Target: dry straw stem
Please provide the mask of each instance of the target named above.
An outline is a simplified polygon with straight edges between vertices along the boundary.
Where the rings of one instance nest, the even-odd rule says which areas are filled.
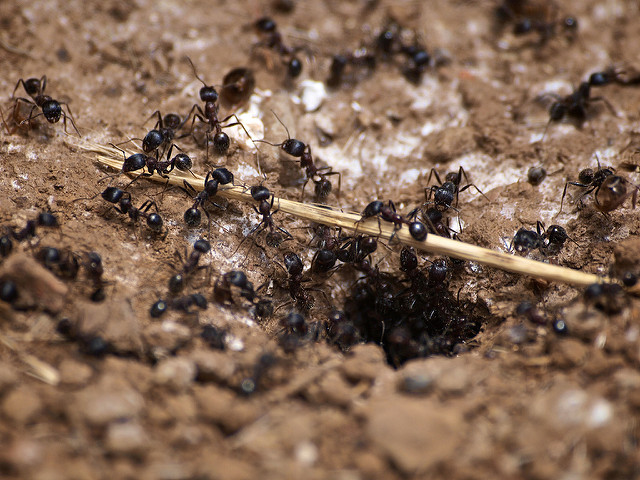
[[[404,228],[396,231],[392,243],[402,243],[430,253],[448,256],[546,280],[562,282],[578,286],[586,286],[596,283],[611,281],[607,278],[480,247],[434,235],[428,235],[425,241],[417,241],[410,236],[408,229]],[[325,206],[302,203],[276,197],[273,204],[280,211],[309,221],[336,227],[389,240],[394,233],[393,226],[385,222],[378,222],[378,218],[371,218],[358,223],[361,217],[358,213],[345,212]],[[121,169],[123,161],[123,152],[116,149],[92,143],[86,146],[79,146],[85,150],[96,153],[99,162],[115,169]],[[174,170],[169,175],[169,184],[182,185],[185,180],[200,192],[204,187],[204,178],[200,176],[193,177],[191,174]],[[245,186],[233,186],[226,188],[220,188],[218,194],[226,198],[251,203],[255,203]],[[164,183],[168,180],[155,174],[148,179]]]

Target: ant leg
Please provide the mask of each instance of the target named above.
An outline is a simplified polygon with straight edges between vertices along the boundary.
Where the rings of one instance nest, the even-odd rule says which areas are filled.
[[[253,139],[245,127],[240,121],[236,114],[231,114],[220,122],[221,123],[225,122],[231,118],[235,118],[236,122],[228,125],[221,126],[221,128],[225,128],[237,125],[241,126],[243,130],[251,141],[256,149],[258,148]]]
[[[618,115],[617,111],[614,109],[612,105],[606,98],[600,96],[598,97],[590,98],[589,101],[591,102],[596,101],[600,101],[604,103],[613,115],[617,117]]]
[[[432,167],[428,178],[427,185],[429,185],[431,181],[432,176],[435,175],[437,181],[439,185],[442,185],[442,182],[440,177],[435,167]],[[426,187],[425,190],[426,192]]]
[[[78,136],[78,137],[82,138],[80,133],[76,126],[72,116],[67,114],[63,111],[62,113],[63,119],[64,130],[66,134],[68,134],[67,127],[67,118],[69,119],[76,132]]]
[[[161,114],[159,110],[157,110],[151,114],[145,121],[143,124],[144,125],[156,115],[158,119],[153,129],[157,129],[158,127],[162,128],[163,127],[163,123]]]
[[[12,132],[9,128],[8,125],[5,120],[2,110],[1,108],[0,111],[0,117],[2,120],[2,122],[6,130],[8,135],[11,135],[15,132],[15,128]]]

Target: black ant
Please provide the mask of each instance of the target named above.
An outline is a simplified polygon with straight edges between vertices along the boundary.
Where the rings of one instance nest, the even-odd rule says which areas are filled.
[[[329,303],[324,292],[318,289],[308,289],[302,285],[310,280],[303,275],[304,265],[298,254],[292,252],[284,255],[284,262],[286,271],[288,275],[287,282],[287,288],[292,299],[298,308],[302,311],[308,311],[313,307],[315,300],[309,291],[318,291],[325,296],[325,300]]]
[[[495,10],[497,19],[502,23],[509,21],[514,21],[513,30],[514,35],[523,35],[532,32],[538,32],[540,39],[540,44],[546,43],[555,33],[557,25],[561,25],[566,31],[572,33],[576,31],[578,26],[577,20],[572,16],[568,16],[561,18],[558,13],[558,9],[554,2],[548,2],[513,0],[505,0]]]
[[[197,270],[205,267],[199,267],[199,263],[202,256],[211,250],[211,245],[206,239],[199,239],[194,242],[193,249],[190,254],[186,258],[180,271],[171,277],[168,283],[170,293],[174,295],[180,293],[185,287],[187,277]]]
[[[242,380],[240,387],[240,392],[245,395],[250,395],[259,390],[264,377],[267,373],[278,361],[277,357],[271,353],[263,353],[258,359],[255,365],[254,364],[252,375]]]
[[[377,250],[378,244],[376,238],[362,235],[357,235],[359,236],[345,239],[345,240],[336,252],[336,256],[341,262],[349,264],[358,264],[362,262],[370,255]]]
[[[221,167],[207,173],[204,183],[204,189],[200,192],[196,194],[196,190],[185,180],[183,190],[190,195],[195,195],[193,205],[185,211],[184,218],[185,223],[191,227],[197,227],[201,222],[202,216],[199,209],[207,202],[221,209],[225,208],[212,200],[217,194],[220,185],[225,185],[233,182],[233,175],[227,168]],[[207,210],[203,208],[208,218],[210,218]]]
[[[450,172],[446,174],[444,184],[437,171],[432,167],[427,183],[429,184],[433,175],[440,186],[433,185],[424,189],[427,203],[432,203],[444,211],[451,209],[457,211],[458,199],[460,193],[472,187],[479,193],[486,198],[483,192],[473,183],[468,183],[464,186],[460,187],[463,177],[469,182],[468,177],[462,165],[457,172]],[[455,199],[455,207],[452,205]]]
[[[191,313],[191,308],[195,306],[202,310],[206,310],[208,304],[206,299],[202,294],[196,293],[185,296],[170,300],[171,301],[159,300],[154,303],[150,309],[150,316],[153,318],[158,318],[164,315],[170,308],[172,309],[181,311],[185,313]]]
[[[455,238],[459,232],[457,232],[444,223],[444,217],[442,211],[435,207],[430,207],[423,211],[422,214],[423,218],[430,231],[435,234],[447,238]],[[418,213],[419,209],[416,209],[408,215],[410,219]]]
[[[394,232],[389,240],[391,241],[395,235],[395,232],[401,228],[403,224],[408,224],[410,234],[416,241],[424,241],[427,237],[428,232],[426,226],[422,223],[417,221],[413,221],[408,217],[404,217],[396,212],[395,204],[390,199],[386,204],[377,200],[368,204],[362,212],[360,222],[368,218],[377,217],[394,225]]]
[[[35,258],[39,261],[49,270],[53,272],[57,276],[64,279],[71,280],[76,279],[80,268],[80,266],[77,255],[67,249],[61,251],[57,248],[53,247],[43,247],[35,254]]]
[[[143,139],[137,138],[133,138],[119,144],[120,145],[137,140],[142,141],[142,149],[145,154],[150,154],[157,151],[159,156],[163,156],[167,148],[172,147],[179,148],[172,142],[175,137],[177,130],[181,127],[183,123],[179,115],[172,113],[167,114],[162,118],[160,111],[156,110],[149,118],[150,119],[157,115],[158,119],[153,129],[148,132]],[[191,169],[191,163],[188,167],[180,170],[186,170]],[[164,151],[160,153],[161,147],[164,147]]]
[[[35,220],[28,220],[23,228],[17,231],[9,228],[7,235],[3,236],[5,239],[2,243],[2,250],[10,253],[13,247],[10,236],[11,237],[19,242],[31,239],[36,235],[36,231],[38,227],[55,228],[59,228],[59,223],[56,216],[49,212],[40,212]]]
[[[582,125],[587,117],[587,110],[591,102],[598,101],[604,102],[611,112],[616,115],[615,108],[603,97],[591,97],[591,87],[598,84],[592,84],[589,82],[581,82],[577,89],[570,94],[564,97],[549,93],[541,96],[540,99],[549,96],[556,99],[552,104],[549,110],[549,119],[542,138],[545,138],[549,125],[553,122],[557,122],[566,117],[572,118],[578,126]]]
[[[596,72],[590,75],[589,80],[590,85],[595,86],[604,86],[613,83],[624,86],[636,85],[640,84],[640,73],[632,69],[628,71],[623,67],[610,67],[604,71]]]
[[[200,100],[205,103],[204,110],[195,103],[187,116],[185,122],[193,115],[190,131],[193,133],[194,124],[196,119],[203,123],[208,125],[208,129],[206,133],[206,150],[208,159],[209,141],[212,132],[215,132],[213,136],[213,143],[214,147],[219,154],[224,154],[228,151],[230,144],[229,136],[221,129],[233,126],[240,125],[250,139],[251,137],[248,132],[235,114],[231,114],[222,120],[218,119],[219,107],[218,100],[219,96],[215,88],[206,84],[199,76],[191,59],[187,57],[195,76],[203,85],[199,92]],[[224,125],[221,124],[232,118],[235,119],[235,123]]]
[[[56,326],[56,332],[69,340],[78,342],[81,351],[85,354],[97,357],[102,357],[109,353],[114,353],[115,351],[114,346],[100,335],[81,332],[67,317],[60,320]]]
[[[594,196],[596,208],[604,214],[614,210],[623,204],[628,197],[632,195],[633,209],[635,206],[637,197],[638,187],[633,184],[633,193],[626,188],[630,182],[622,177],[615,175],[615,169],[612,167],[601,168],[598,157],[598,169],[594,171],[593,169],[589,168],[584,169],[579,173],[577,182],[573,181],[566,182],[561,200],[561,205],[558,214],[562,212],[563,202],[569,185],[577,186],[583,189],[580,199],[594,191]]]
[[[93,284],[93,291],[90,296],[90,299],[95,302],[99,302],[105,299],[104,287],[105,283],[102,277],[104,272],[101,256],[96,252],[91,251],[86,254],[86,259],[83,265],[87,275]]]
[[[366,48],[362,47],[350,53],[333,55],[329,76],[326,81],[328,86],[335,88],[346,82],[351,82],[356,75],[356,72],[364,71],[365,76],[370,74],[375,70],[377,63],[376,56]],[[349,74],[350,71],[354,73]]]
[[[510,251],[514,248],[519,253],[523,253],[537,249],[544,255],[551,254],[556,254],[560,252],[568,239],[579,245],[575,241],[571,239],[564,228],[558,225],[551,225],[546,231],[543,222],[537,221],[536,226],[536,231],[528,230],[524,228],[520,228],[516,233],[508,250]]]
[[[315,184],[315,190],[317,199],[325,200],[328,196],[332,189],[331,183],[326,177],[333,175],[338,175],[338,190],[340,190],[341,184],[341,173],[333,170],[331,166],[319,167],[315,164],[311,151],[311,146],[297,139],[291,138],[289,130],[275,112],[272,112],[278,121],[285,129],[287,133],[287,139],[279,144],[274,144],[264,140],[257,140],[260,142],[279,147],[285,152],[293,157],[300,159],[300,167],[304,169],[306,177],[302,188],[301,201],[303,198],[306,185],[311,179]]]
[[[293,238],[288,231],[276,225],[273,221],[273,216],[278,210],[272,211],[275,197],[271,193],[268,188],[260,185],[251,187],[250,191],[252,198],[258,202],[258,207],[252,206],[256,213],[262,217],[261,222],[250,231],[247,237],[254,233],[257,233],[264,230],[269,230],[266,237],[267,245],[277,248],[282,242]],[[281,234],[285,235],[284,239]]]
[[[254,22],[254,28],[262,37],[261,41],[254,45],[254,48],[259,47],[264,47],[273,51],[281,57],[282,62],[287,68],[287,77],[292,80],[300,75],[302,71],[302,63],[295,54],[298,49],[285,45],[283,41],[282,35],[278,30],[276,22],[268,17],[263,17]]]
[[[222,275],[216,282],[214,288],[214,297],[219,303],[226,304],[234,304],[236,303],[233,298],[233,289],[238,289],[241,297],[253,303],[256,296],[253,285],[248,279],[245,273],[241,271],[231,271]]]
[[[623,287],[614,283],[598,283],[588,286],[583,295],[586,303],[607,314],[619,314],[623,309],[629,305],[629,300]]]
[[[17,118],[17,109],[20,102],[32,105],[28,118],[20,122],[20,126],[26,123],[31,127],[31,120],[41,115],[50,123],[56,123],[63,117],[64,130],[67,134],[67,117],[80,138],[80,135],[72,115],[69,105],[64,102],[60,102],[45,94],[47,79],[45,74],[39,79],[35,78],[19,79],[14,89],[12,96],[14,98],[15,93],[21,83],[26,93],[31,97],[31,100],[21,97],[16,98],[13,114],[14,119]],[[41,113],[33,115],[34,109],[41,108]],[[68,113],[63,110],[62,106],[66,106]]]
[[[115,187],[109,187],[100,195],[107,201],[114,204],[115,210],[122,214],[126,214],[133,222],[137,222],[141,217],[145,218],[148,228],[155,233],[161,232],[163,227],[163,220],[157,211],[157,206],[155,202],[151,200],[147,200],[137,208],[133,205],[131,194]],[[157,212],[148,212],[153,207]]]

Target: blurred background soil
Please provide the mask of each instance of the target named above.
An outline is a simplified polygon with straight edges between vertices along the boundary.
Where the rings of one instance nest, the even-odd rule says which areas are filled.
[[[639,143],[640,88],[615,85],[592,89],[612,105],[593,100],[581,127],[571,122],[551,123],[543,140],[551,97],[539,100],[545,92],[565,96],[592,73],[620,64],[640,68],[638,2],[616,0],[557,3],[557,16],[572,14],[579,22],[575,34],[559,30],[543,43],[538,34],[513,36],[511,25],[498,29],[494,2],[437,0],[428,2],[300,1],[287,13],[272,2],[106,0],[18,2],[0,2],[0,106],[8,123],[0,135],[0,225],[19,229],[45,209],[57,214],[61,228],[42,231],[0,264],[5,273],[11,258],[29,258],[43,245],[102,255],[107,297],[101,304],[88,301],[88,278],[44,286],[63,293],[47,304],[46,295],[34,299],[39,308],[17,311],[0,302],[0,475],[4,478],[69,479],[432,478],[634,478],[640,475],[638,424],[640,409],[640,305],[636,298],[616,297],[608,315],[584,303],[581,290],[468,264],[452,276],[450,290],[482,307],[484,322],[481,332],[452,356],[412,360],[396,370],[387,364],[382,348],[374,344],[356,345],[344,352],[323,342],[307,342],[287,353],[276,342],[286,305],[260,325],[248,311],[213,302],[213,283],[225,271],[244,269],[255,287],[284,278],[281,253],[295,250],[309,266],[313,234],[305,223],[276,213],[273,218],[296,237],[279,251],[243,238],[260,220],[249,206],[230,201],[226,211],[211,209],[211,251],[189,287],[210,300],[207,310],[189,314],[171,311],[160,320],[149,317],[149,307],[166,293],[166,283],[197,238],[208,235],[207,225],[187,229],[181,216],[192,203],[183,192],[140,179],[131,189],[136,205],[153,198],[167,225],[167,237],[154,235],[104,204],[97,181],[108,174],[82,146],[122,142],[145,134],[156,120],[145,121],[155,111],[188,113],[202,87],[184,57],[189,56],[206,83],[219,85],[230,69],[245,65],[256,72],[256,97],[242,111],[263,121],[265,139],[280,144],[287,135],[270,111],[276,112],[293,136],[310,144],[316,159],[342,173],[340,192],[331,194],[326,202],[358,213],[373,199],[393,199],[401,213],[421,205],[431,168],[443,175],[462,166],[486,198],[470,188],[460,193],[461,240],[504,251],[520,226],[535,230],[536,221],[563,225],[572,239],[559,254],[544,260],[598,274],[640,273],[640,222],[630,200],[607,216],[595,210],[592,194],[579,206],[580,189],[571,187],[558,217],[563,188],[584,168],[632,162]],[[370,74],[357,75],[352,84],[324,90],[321,105],[313,105],[315,88],[327,78],[332,55],[355,50],[379,34],[389,18],[418,33],[428,50],[442,61],[425,72],[418,83],[409,83],[393,63],[382,63]],[[249,186],[262,182],[279,196],[299,200],[302,171],[267,144],[260,144],[261,177],[253,151],[240,147],[234,136],[228,156],[209,155],[189,137],[177,143],[194,159],[194,172],[204,175],[213,165],[224,165]],[[47,93],[69,104],[82,138],[37,118],[30,129],[14,128],[12,93],[18,79],[47,75]],[[289,82],[277,56],[251,46],[258,40],[251,24],[264,14],[274,18],[287,43],[299,46],[304,72]],[[85,335],[100,334],[116,353],[96,358],[55,330],[63,318]],[[339,308],[357,276],[339,272],[319,285],[334,308]],[[226,350],[213,349],[199,336],[204,324],[227,330]],[[398,272],[398,247],[380,248],[374,261],[382,270]],[[531,300],[545,317],[539,324],[515,313],[518,303]],[[544,166],[547,176],[539,187],[526,182],[531,166]],[[320,320],[330,309],[319,294],[308,321]],[[240,386],[248,377],[261,383],[255,394],[242,395]],[[271,285],[276,309],[287,301],[287,291]],[[559,336],[550,325],[563,319],[569,332]],[[556,12],[549,2],[528,2]],[[623,173],[632,183],[640,181],[635,173]]]

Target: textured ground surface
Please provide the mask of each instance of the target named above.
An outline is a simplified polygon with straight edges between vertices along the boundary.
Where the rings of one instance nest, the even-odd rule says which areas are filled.
[[[0,134],[0,225],[20,228],[43,209],[57,213],[62,228],[39,233],[0,264],[1,276],[44,245],[102,254],[108,298],[97,305],[86,299],[91,285],[85,274],[61,284],[27,265],[38,281],[24,285],[41,308],[17,311],[0,301],[0,477],[33,479],[398,478],[631,478],[639,475],[638,424],[640,409],[640,302],[619,297],[620,313],[607,315],[585,305],[580,291],[470,264],[452,274],[450,289],[465,301],[479,301],[485,322],[482,331],[458,356],[417,359],[396,370],[387,365],[383,351],[374,344],[353,346],[346,354],[325,343],[307,343],[286,354],[275,341],[286,305],[260,326],[247,311],[214,303],[212,282],[222,273],[242,267],[256,286],[269,282],[276,308],[288,300],[282,284],[282,252],[296,250],[308,265],[315,250],[307,248],[313,236],[305,224],[277,213],[274,219],[296,237],[278,250],[238,244],[259,219],[248,206],[232,202],[224,213],[211,209],[213,253],[203,263],[213,267],[197,273],[189,287],[210,299],[209,309],[196,315],[170,312],[161,321],[149,318],[149,306],[163,295],[180,253],[208,229],[186,229],[181,217],[190,204],[184,193],[141,181],[130,188],[136,204],[153,197],[169,228],[165,239],[104,206],[97,181],[107,173],[77,144],[118,142],[143,135],[154,122],[143,123],[156,109],[186,113],[198,99],[199,84],[183,57],[190,56],[204,80],[217,85],[231,68],[244,65],[254,68],[258,93],[249,114],[263,120],[266,140],[281,142],[286,134],[269,110],[276,112],[294,136],[311,144],[316,158],[342,172],[341,196],[330,195],[328,203],[360,212],[374,198],[393,199],[403,213],[420,204],[431,167],[443,173],[463,167],[487,199],[470,189],[460,194],[461,240],[503,251],[519,227],[535,228],[536,220],[563,225],[573,239],[551,262],[596,273],[640,272],[640,222],[629,202],[606,217],[595,210],[592,195],[578,209],[578,188],[566,195],[564,212],[557,217],[564,184],[584,168],[631,162],[639,142],[640,88],[613,85],[593,90],[609,101],[615,114],[602,102],[592,102],[582,129],[569,122],[551,125],[542,143],[549,103],[535,100],[543,93],[566,95],[592,72],[620,63],[640,68],[637,2],[620,0],[574,2],[579,26],[574,39],[560,33],[539,46],[536,35],[517,37],[495,29],[492,3],[467,1],[399,2],[299,2],[289,15],[257,2],[166,2],[128,1],[19,3],[11,0],[0,3],[0,106],[11,128],[12,91],[18,78],[48,76],[47,92],[70,106],[83,139],[36,119],[32,129]],[[409,84],[394,65],[384,64],[352,86],[330,90],[319,109],[307,113],[300,98],[327,75],[331,55],[357,48],[378,33],[389,15],[420,34],[427,47],[449,61],[425,73],[419,85]],[[273,16],[290,44],[302,46],[303,75],[288,85],[278,59],[253,51],[252,21],[265,13]],[[212,164],[224,165],[249,185],[260,182],[255,156],[233,142],[227,158],[206,155],[190,138],[179,144],[195,159],[194,171],[204,174]],[[298,165],[280,159],[275,148],[262,144],[260,162],[270,189],[286,198],[299,199]],[[55,330],[64,317],[85,336],[100,334],[117,354],[95,359]],[[319,286],[337,309],[359,274],[342,270]],[[229,330],[225,351],[211,349],[199,336],[205,323]],[[534,301],[547,320],[537,325],[514,312],[522,300]],[[398,273],[397,247],[381,248],[374,260],[383,270]],[[530,166],[544,166],[549,176],[535,188],[526,181]],[[316,292],[309,320],[322,319],[330,309]],[[238,394],[243,379],[260,377],[260,388],[252,395]],[[567,322],[569,335],[557,336],[550,325],[557,318]],[[333,137],[332,145],[321,147],[318,127]],[[261,376],[259,358],[272,359]]]

